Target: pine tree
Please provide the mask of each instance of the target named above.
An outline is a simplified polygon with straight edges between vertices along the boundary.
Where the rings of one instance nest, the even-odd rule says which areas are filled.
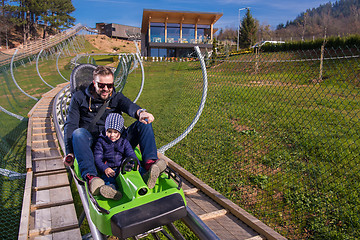
[[[75,9],[71,1],[72,0],[43,0],[44,2],[44,7],[46,8],[46,12],[44,12],[41,16],[42,20],[45,22],[44,37],[45,37],[46,32],[50,33],[51,34],[59,30],[65,29],[72,26],[75,20],[75,18],[69,15],[75,10]]]
[[[240,36],[240,46],[244,48],[247,48],[255,44],[257,36],[256,37],[257,31],[257,26],[258,26],[257,22],[252,16],[249,9],[248,8],[245,16],[242,21],[241,25]]]

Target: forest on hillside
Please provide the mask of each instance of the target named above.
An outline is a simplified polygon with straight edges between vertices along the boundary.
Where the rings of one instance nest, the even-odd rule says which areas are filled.
[[[72,0],[0,0],[0,46],[13,47],[15,43],[27,43],[27,41],[39,38],[44,38],[48,35],[54,34],[63,29],[66,29],[72,26],[76,19],[70,15],[75,9],[71,1]]]
[[[304,12],[300,13],[294,20],[279,24],[275,29],[271,29],[270,25],[259,24],[258,20],[254,19],[255,25],[256,38],[255,42],[259,41],[270,40],[295,41],[304,40],[312,40],[332,36],[346,36],[352,34],[359,34],[360,30],[360,0],[340,0],[333,3],[330,2],[313,9],[308,9]],[[228,41],[237,42],[237,29],[225,28],[227,29],[220,29],[217,39],[221,41],[230,40]],[[245,26],[242,23],[241,26]]]

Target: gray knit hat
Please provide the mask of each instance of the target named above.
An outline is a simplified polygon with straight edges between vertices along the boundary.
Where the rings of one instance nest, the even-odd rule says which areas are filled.
[[[105,124],[105,128],[106,132],[109,128],[114,129],[120,132],[122,132],[122,131],[124,127],[124,120],[122,116],[120,114],[116,113],[111,113],[107,116]]]

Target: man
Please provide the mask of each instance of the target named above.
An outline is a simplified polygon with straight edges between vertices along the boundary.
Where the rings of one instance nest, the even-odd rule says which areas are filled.
[[[123,112],[138,120],[128,127],[121,135],[128,140],[134,149],[139,143],[143,161],[143,166],[147,172],[143,176],[149,188],[153,188],[160,173],[165,170],[166,164],[164,160],[158,159],[156,146],[153,129],[151,124],[154,120],[154,116],[143,109],[126,97],[121,93],[117,93],[114,88],[114,75],[110,68],[102,66],[98,66],[93,73],[93,82],[84,90],[79,90],[72,95],[67,118],[64,128],[64,132],[66,151],[66,155],[64,158],[65,165],[69,166],[73,165],[74,157],[77,159],[82,178],[89,180],[90,191],[94,196],[99,194],[102,187],[101,195],[107,198],[111,198],[116,194],[115,190],[104,184],[103,180],[97,176],[97,170],[95,166],[92,149],[95,141],[104,129],[105,121],[107,115],[114,112],[122,114]],[[108,104],[102,116],[94,123],[94,119],[104,104]]]

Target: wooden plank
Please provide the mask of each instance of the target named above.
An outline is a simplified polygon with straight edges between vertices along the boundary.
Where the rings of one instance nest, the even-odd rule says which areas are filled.
[[[22,205],[22,209],[20,221],[19,232],[18,239],[20,240],[24,240],[28,238],[29,224],[30,211],[31,199],[31,190],[32,184],[33,174],[30,170],[30,172],[27,172],[24,192],[24,196]]]
[[[184,190],[183,191],[185,195],[190,195],[198,192],[200,190],[196,188],[193,188]]]
[[[40,126],[36,125],[32,127],[34,128],[32,129],[37,130],[50,130],[55,131],[55,128],[52,126]]]
[[[65,231],[74,229],[78,228],[78,224],[76,223],[77,224],[66,225],[59,227],[50,227],[34,229],[30,230],[29,235],[29,237],[32,237],[42,235],[48,235],[53,233]]]
[[[42,204],[49,203],[51,201],[50,196],[50,190],[45,190],[41,191],[33,192],[32,197],[33,195],[32,201],[32,205]]]
[[[73,226],[77,227],[78,226],[78,222],[74,205],[72,204],[67,204],[69,205],[65,205],[51,208],[52,226],[54,228],[60,228],[66,226]]]
[[[202,192],[198,192],[188,196],[190,198],[202,209],[203,209],[205,213],[207,213],[220,210],[224,208],[212,200]]]
[[[33,185],[32,189],[34,190],[36,188],[46,187],[50,185],[49,182],[49,176],[40,176],[38,177],[34,176],[33,181]]]
[[[65,184],[61,183],[61,184],[52,185],[39,187],[33,187],[32,190],[35,191],[39,191],[46,190],[50,189],[63,187],[68,186],[69,186],[69,183]]]
[[[38,126],[52,126],[50,118],[49,118],[45,121],[38,121],[38,120],[33,122],[33,125]]]
[[[64,158],[60,155],[58,156],[48,157],[34,158],[33,157],[33,161],[39,161],[46,160],[56,159],[60,159]]]
[[[79,227],[75,229],[69,230],[67,231],[57,232],[53,234],[53,240],[81,240],[82,238]]]
[[[242,240],[250,238],[255,236],[259,236],[259,234],[237,218],[231,214],[226,214],[228,215],[221,216],[215,219],[214,220],[224,227],[227,231],[232,233],[238,240]]]
[[[38,134],[32,135],[32,141],[45,140],[54,140],[56,136],[56,134],[54,133],[46,134],[47,133],[43,134]]]
[[[49,133],[53,133],[55,132],[54,128],[33,128],[33,134]]]
[[[33,151],[32,152],[32,158],[34,159],[39,158],[54,157],[58,156],[59,158],[61,155],[59,149],[51,149],[47,150]]]
[[[46,203],[32,205],[31,207],[31,211],[34,211],[40,209],[50,209],[48,208],[59,206],[68,204],[72,204],[73,202],[72,198],[71,200],[62,200],[54,202],[50,202]]]
[[[34,176],[38,177],[39,176],[55,175],[58,174],[63,173],[67,173],[67,170],[64,168],[62,169],[50,171],[40,172],[34,172]]]
[[[72,194],[70,188],[71,187],[63,187],[59,188],[53,189],[48,190],[50,191],[50,198],[51,202],[64,201],[68,200],[72,200]]]
[[[29,240],[53,240],[53,234],[48,234],[50,235],[41,235],[29,238],[31,239]]]
[[[32,157],[31,150],[32,141],[31,143],[32,129],[32,119],[30,116],[28,124],[27,137],[26,155],[26,167],[27,171],[31,171],[32,167],[32,163],[31,161]]]
[[[199,206],[197,201],[193,200],[193,198],[189,197],[186,198],[187,206],[197,215],[205,214],[206,212]]]
[[[47,188],[54,188],[59,187],[62,185],[69,185],[69,182],[67,173],[62,173],[58,174],[50,175],[38,176],[34,176],[33,182],[34,182],[33,186],[33,190],[37,191],[38,190],[44,190]]]
[[[233,240],[237,240],[236,236],[223,227],[222,225],[218,224],[218,222],[213,219],[208,220],[203,222],[219,237],[219,239]]]
[[[42,140],[38,141],[32,141],[32,147],[33,145],[32,149],[35,151],[38,151],[40,149],[52,149],[57,148],[57,145],[55,140]]]
[[[199,216],[198,217],[202,220],[204,221],[207,220],[219,217],[227,214],[227,210],[223,209],[219,210],[203,214]]]
[[[49,208],[45,209],[39,209],[34,212],[35,213],[34,222],[34,228],[29,231],[29,236],[33,235],[30,233],[36,229],[42,229],[51,228],[51,212]]]
[[[60,159],[53,159],[49,160],[44,160],[32,162],[34,163],[33,171],[36,172],[52,171],[56,170],[60,170],[65,168],[62,160]]]
[[[59,148],[55,146],[56,147],[49,147],[51,146],[43,147],[34,147],[36,146],[32,147],[32,151],[35,152],[44,151],[59,150]]]

